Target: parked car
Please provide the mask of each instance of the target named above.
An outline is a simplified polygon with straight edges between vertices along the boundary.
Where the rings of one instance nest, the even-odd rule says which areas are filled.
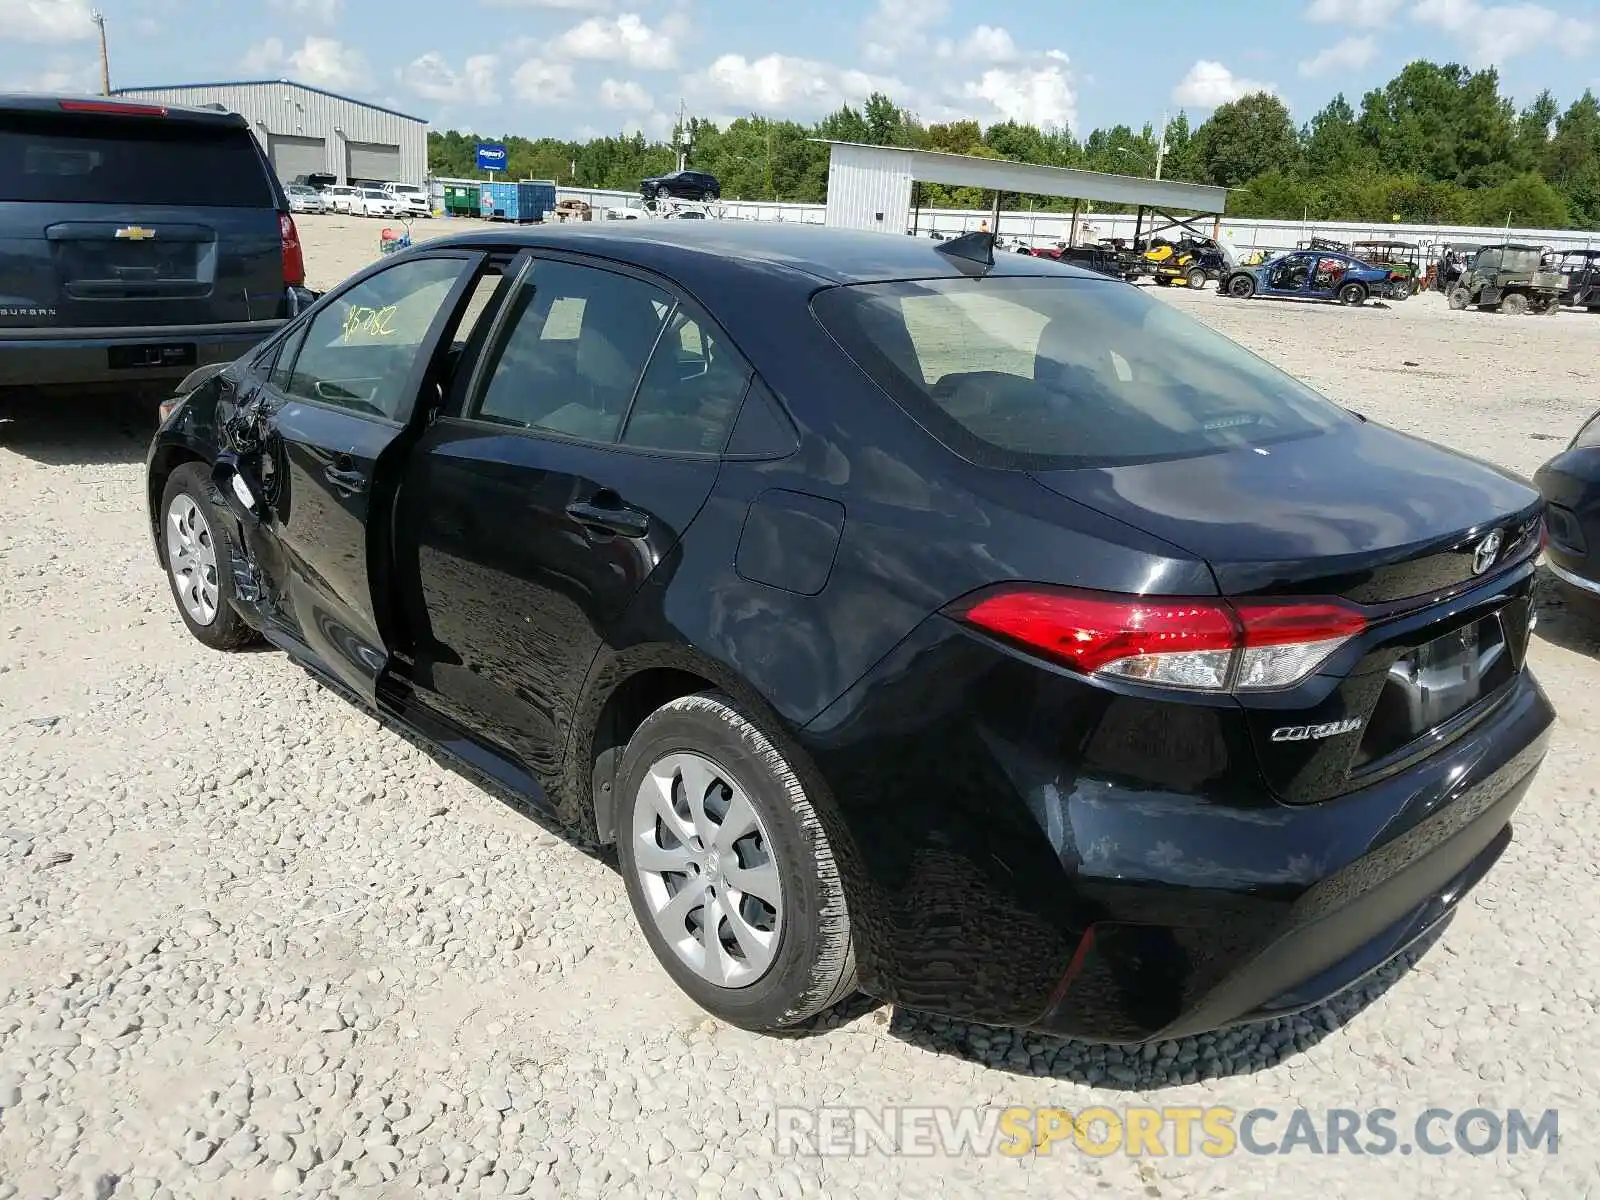
[[[1600,413],[1596,413],[1581,427],[1564,452],[1555,456],[1536,473],[1534,480],[1548,504],[1546,520],[1548,539],[1544,561],[1552,574],[1576,596],[1594,606],[1600,599]]]
[[[1551,266],[1562,276],[1562,288],[1559,300],[1563,307],[1581,307],[1592,313],[1600,312],[1600,249],[1564,250]]]
[[[292,211],[298,213],[312,213],[321,214],[327,212],[327,201],[323,194],[305,185],[291,184],[286,187],[285,191]]]
[[[388,217],[401,215],[408,211],[402,202],[388,193],[376,188],[361,188],[356,190],[350,201],[350,210],[352,215],[367,217]]]
[[[330,173],[311,173],[295,176],[291,182],[308,187],[316,191],[322,192],[337,184],[338,177]]]
[[[705,172],[685,170],[645,179],[640,185],[641,196],[647,201],[665,197],[699,201],[717,200],[721,198],[721,185],[715,176]]]
[[[1481,247],[1449,293],[1449,307],[1458,310],[1475,307],[1482,311],[1495,311],[1514,316],[1529,313],[1549,315],[1559,311],[1564,282],[1563,275],[1545,264],[1547,250],[1538,246],[1505,244]]]
[[[326,189],[325,194],[327,204],[330,211],[347,215],[355,215],[357,198],[359,189],[343,185],[336,185]]]
[[[167,410],[148,455],[149,525],[181,619],[203,645],[232,650],[263,636],[316,676],[616,853],[645,940],[683,991],[718,1017],[755,1030],[789,1029],[855,990],[988,1023],[1115,1041],[1152,1041],[1309,1007],[1368,974],[1445,918],[1509,843],[1509,820],[1542,758],[1554,714],[1525,663],[1542,499],[1517,477],[1353,415],[1168,304],[1089,272],[1014,254],[976,265],[974,245],[752,222],[640,222],[500,230],[427,242],[356,274],[257,352],[191,379]]]
[[[431,217],[432,213],[428,191],[421,186],[408,184],[391,183],[381,189],[395,201],[399,207],[399,214],[427,217]]]
[[[1281,255],[1257,266],[1236,268],[1223,279],[1219,290],[1236,298],[1262,297],[1339,302],[1346,305],[1358,306],[1387,286],[1390,272],[1385,268],[1374,268],[1346,254],[1329,251],[1297,251]]]
[[[164,394],[199,364],[230,361],[265,338],[310,302],[299,235],[286,197],[242,117],[221,112],[94,98],[0,95],[0,391],[75,398],[91,391]]]

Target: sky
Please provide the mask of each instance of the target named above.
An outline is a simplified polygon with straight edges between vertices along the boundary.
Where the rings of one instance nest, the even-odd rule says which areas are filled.
[[[398,0],[97,0],[107,23],[113,87],[288,77],[426,118],[435,126],[498,135],[581,137],[639,129],[654,137],[668,137],[680,105],[721,122],[753,112],[807,122],[880,89],[928,122],[973,118],[986,125],[1009,118],[1085,132],[1121,123],[1137,128],[1182,108],[1196,125],[1217,105],[1261,88],[1278,94],[1302,123],[1339,90],[1353,101],[1416,57],[1500,68],[1504,91],[1524,103],[1548,86],[1563,104],[1600,82],[1600,4],[1577,0],[1149,0],[1124,6],[1075,0],[857,0]],[[0,0],[0,90],[97,91],[100,65],[90,0]]]

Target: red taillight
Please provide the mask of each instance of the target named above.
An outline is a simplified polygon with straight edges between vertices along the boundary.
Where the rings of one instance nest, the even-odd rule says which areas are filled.
[[[303,251],[297,229],[291,215],[284,211],[280,216],[280,227],[284,283],[286,287],[296,287],[303,286],[305,279],[305,271]]]
[[[70,112],[136,116],[154,116],[165,117],[169,115],[168,109],[160,106],[126,103],[111,101],[77,100],[62,100],[58,102],[60,110]]]
[[[1225,601],[1217,598],[1132,597],[1080,590],[1039,588],[998,590],[957,611],[961,618],[982,629],[1044,653],[1079,672],[1164,686],[1206,691],[1280,690],[1302,681],[1344,643],[1367,627],[1364,616],[1343,602],[1326,600]]]

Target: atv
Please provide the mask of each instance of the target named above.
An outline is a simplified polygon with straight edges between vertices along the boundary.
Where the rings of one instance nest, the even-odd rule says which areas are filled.
[[[1203,289],[1208,283],[1221,279],[1229,267],[1221,250],[1209,239],[1185,238],[1174,244],[1159,240],[1146,251],[1144,258],[1150,264],[1153,278],[1159,286],[1170,286],[1181,282],[1192,289]]]

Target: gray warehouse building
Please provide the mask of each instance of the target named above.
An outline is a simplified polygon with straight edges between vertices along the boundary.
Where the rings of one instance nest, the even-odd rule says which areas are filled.
[[[421,184],[427,176],[426,120],[289,80],[262,80],[116,89],[114,95],[180,106],[200,107],[213,104],[245,116],[283,181],[315,173],[333,174],[341,184],[353,179]]]

